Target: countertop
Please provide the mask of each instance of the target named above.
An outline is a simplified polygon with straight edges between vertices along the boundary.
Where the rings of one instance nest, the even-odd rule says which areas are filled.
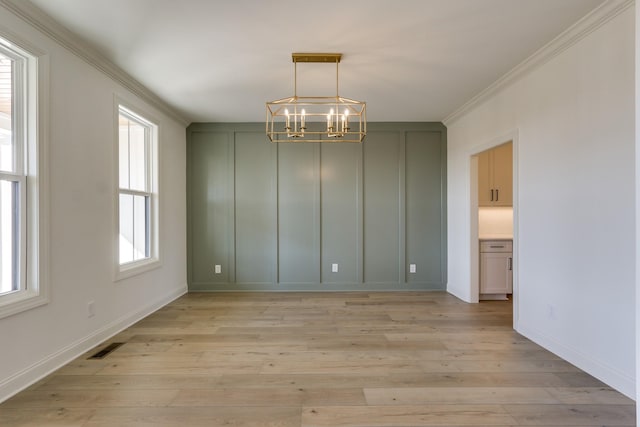
[[[502,234],[487,234],[479,236],[479,240],[513,240],[513,236]]]

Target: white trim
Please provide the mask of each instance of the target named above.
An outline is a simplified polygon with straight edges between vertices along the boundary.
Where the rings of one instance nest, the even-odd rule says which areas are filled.
[[[0,403],[23,390],[96,346],[178,298],[187,293],[187,283],[182,283],[179,288],[173,290],[137,311],[122,316],[109,324],[50,355],[6,379],[0,383]]]
[[[114,281],[118,281],[153,270],[162,266],[161,250],[162,234],[160,209],[162,198],[160,194],[161,187],[160,178],[161,152],[160,145],[161,131],[159,122],[147,109],[129,101],[114,93],[114,162],[115,166],[114,175],[114,237],[113,248],[114,272]],[[119,247],[119,202],[121,191],[128,194],[136,191],[120,189],[119,162],[119,117],[122,112],[126,115],[150,127],[149,144],[150,167],[148,168],[150,189],[150,193],[141,192],[150,196],[151,211],[150,216],[150,257],[125,264],[120,264]]]
[[[189,122],[180,112],[169,106],[166,102],[135,79],[103,56],[36,6],[29,2],[10,0],[0,0],[0,5],[56,42],[116,82],[120,84],[145,101],[154,106],[184,126],[188,126]]]
[[[25,117],[16,126],[20,131],[19,138],[25,140],[19,156],[21,179],[24,188],[21,192],[21,227],[26,227],[21,232],[21,279],[24,283],[19,292],[2,296],[0,307],[0,319],[5,317],[49,303],[49,196],[48,155],[49,121],[49,56],[43,51],[0,29],[1,42],[4,48],[11,50],[22,59],[25,81],[20,83],[25,85],[26,92],[22,95],[25,100],[19,107]]]
[[[624,394],[628,397],[635,400],[635,379],[626,375],[615,367],[607,364],[589,354],[585,354],[580,351],[554,339],[537,330],[535,327],[530,327],[527,325],[520,324],[516,331],[541,346],[586,372]]]
[[[635,0],[607,0],[580,20],[497,80],[443,119],[443,123],[448,127],[472,110],[492,97],[505,88],[555,57],[633,5]]]
[[[161,267],[162,263],[159,257],[153,257],[149,258],[146,258],[142,260],[124,264],[120,264],[117,266],[117,270],[114,276],[114,281],[118,281],[144,273]],[[115,257],[116,262],[119,262],[119,258]]]
[[[640,131],[640,7],[636,7],[635,14],[635,75],[635,104],[635,178],[634,182],[635,186],[635,219],[636,223],[635,232],[635,324],[635,388],[636,386],[635,395],[631,397],[636,400],[636,424],[640,425],[640,225]]]
[[[488,141],[470,148],[466,152],[468,176],[466,180],[467,184],[466,198],[469,202],[468,208],[470,269],[469,298],[464,300],[470,303],[479,303],[479,270],[471,265],[479,259],[478,236],[478,208],[477,191],[473,189],[477,184],[477,161],[475,165],[473,157],[484,151],[506,143],[511,142],[513,149],[512,161],[513,169],[512,181],[513,233],[513,325],[516,330],[519,318],[519,259],[518,206],[518,178],[519,170],[518,166],[519,144],[519,131],[516,129]]]

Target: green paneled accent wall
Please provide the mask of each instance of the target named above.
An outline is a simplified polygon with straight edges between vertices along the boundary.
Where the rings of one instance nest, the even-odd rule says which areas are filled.
[[[188,283],[191,291],[292,290],[312,291],[395,290],[444,290],[446,286],[446,128],[440,123],[369,123],[367,136],[363,144],[317,143],[270,143],[265,135],[263,123],[194,123],[187,130],[188,154],[187,174],[188,224]],[[416,264],[416,273],[410,273],[409,264]],[[215,265],[220,265],[221,273],[215,273]]]

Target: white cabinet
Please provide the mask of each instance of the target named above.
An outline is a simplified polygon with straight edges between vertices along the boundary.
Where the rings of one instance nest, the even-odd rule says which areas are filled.
[[[503,206],[512,206],[513,178],[513,162],[512,158],[513,154],[512,143],[507,143],[487,151],[483,152],[478,155],[478,203],[480,207]]]
[[[513,270],[512,241],[508,240],[480,241],[480,299],[505,299],[507,294],[513,293]]]

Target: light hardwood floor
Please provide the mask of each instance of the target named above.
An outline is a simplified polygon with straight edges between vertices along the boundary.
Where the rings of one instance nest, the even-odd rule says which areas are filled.
[[[380,426],[635,426],[634,402],[511,330],[511,303],[487,302],[470,306],[443,292],[427,293],[246,293],[188,294],[141,321],[11,399],[0,405],[0,426],[8,426]],[[102,360],[86,360],[89,355],[112,342],[126,343]]]

